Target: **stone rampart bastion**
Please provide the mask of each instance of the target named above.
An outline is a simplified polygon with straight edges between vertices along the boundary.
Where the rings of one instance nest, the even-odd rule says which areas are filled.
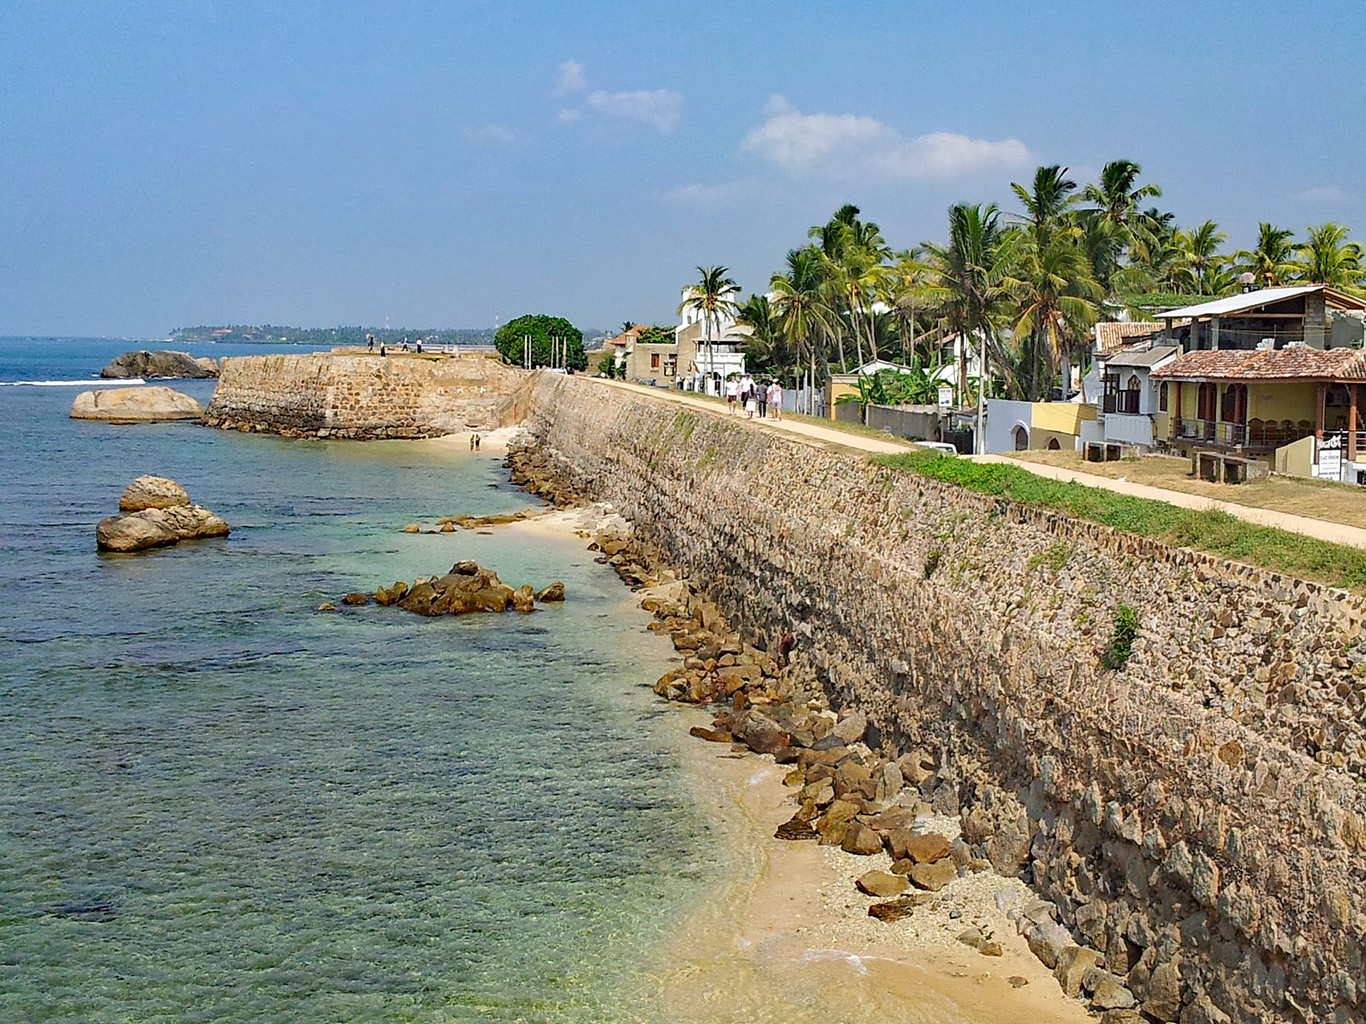
[[[364,439],[430,437],[470,429],[491,429],[519,421],[524,408],[516,395],[527,375],[482,354],[441,355],[309,353],[234,357],[221,360],[219,380],[203,420],[209,426],[303,437]]]
[[[697,582],[755,645],[773,652],[790,636],[794,669],[824,687],[834,703],[865,709],[888,753],[925,750],[937,768],[921,788],[940,810],[961,814],[966,839],[983,847],[1000,870],[1017,871],[1058,907],[1062,922],[1131,986],[1147,1019],[1166,1021],[1354,1021],[1366,1018],[1366,687],[1365,602],[1356,596],[978,494],[704,413],[578,379],[544,375],[532,384],[527,424],[575,488],[633,519],[642,549]],[[1116,671],[1101,664],[1121,605],[1136,612],[1137,634],[1128,662]]]

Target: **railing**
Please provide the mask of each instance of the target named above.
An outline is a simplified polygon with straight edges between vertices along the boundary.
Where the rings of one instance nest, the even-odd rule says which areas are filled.
[[[1181,439],[1202,441],[1218,445],[1251,447],[1256,448],[1276,448],[1311,435],[1315,432],[1308,422],[1250,420],[1248,424],[1231,423],[1217,420],[1194,419],[1180,421],[1178,435]]]

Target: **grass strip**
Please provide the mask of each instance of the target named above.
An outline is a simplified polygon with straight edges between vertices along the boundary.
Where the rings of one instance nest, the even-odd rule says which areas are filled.
[[[934,452],[874,456],[874,463],[957,485],[987,495],[1007,497],[1031,506],[1053,510],[1071,517],[1100,523],[1124,532],[1168,542],[1300,578],[1314,580],[1357,593],[1366,593],[1366,551],[1289,531],[1245,522],[1217,509],[1190,510],[1160,501],[1119,494],[1105,489],[1041,477],[1013,465],[976,463]]]

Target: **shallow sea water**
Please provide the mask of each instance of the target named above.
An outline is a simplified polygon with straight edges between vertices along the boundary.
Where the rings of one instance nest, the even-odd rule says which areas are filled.
[[[0,387],[0,829],[0,1020],[163,1021],[600,1021],[652,1019],[637,978],[640,961],[699,898],[720,857],[705,815],[690,800],[678,750],[679,722],[647,688],[668,655],[613,574],[575,541],[521,534],[403,535],[404,522],[525,507],[496,460],[416,442],[293,442],[177,424],[119,426],[66,419],[76,388]],[[465,556],[494,568],[512,585],[565,580],[569,601],[533,614],[431,620],[372,606],[320,614],[315,607],[346,592],[441,571]],[[94,522],[115,510],[121,489],[141,472],[170,476],[231,524],[233,536],[130,557],[95,553]],[[129,343],[0,341],[0,381],[85,378]],[[212,382],[182,382],[177,387],[207,402]]]

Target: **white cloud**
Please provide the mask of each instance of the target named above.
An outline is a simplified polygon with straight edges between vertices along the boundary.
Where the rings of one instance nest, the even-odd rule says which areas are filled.
[[[801,173],[818,165],[825,157],[839,150],[873,141],[886,134],[887,129],[874,119],[852,115],[802,114],[790,105],[780,96],[771,97],[766,107],[768,118],[763,124],[747,133],[741,148],[755,153],[793,173]]]
[[[891,178],[931,178],[944,179],[986,168],[1023,166],[1029,162],[1031,156],[1026,146],[1017,139],[989,141],[946,132],[936,132],[897,144],[884,152],[869,154],[870,166],[881,169]]]
[[[584,91],[588,86],[584,63],[570,60],[559,64],[558,75],[552,94],[556,96],[564,96],[572,92]]]
[[[681,94],[667,89],[649,91],[633,91],[610,93],[599,90],[590,93],[585,101],[589,108],[614,118],[645,123],[661,133],[667,133],[673,129],[681,112],[683,98]]]
[[[522,141],[523,137],[520,133],[505,125],[496,123],[489,124],[466,132],[466,137],[472,142],[479,145],[511,145]]]
[[[766,121],[746,134],[742,147],[797,177],[815,175],[826,177],[870,176],[888,180],[947,179],[988,168],[1025,166],[1031,159],[1027,146],[1017,139],[991,141],[948,132],[937,132],[906,140],[894,129],[870,117],[848,114],[803,114],[780,96],[773,96],[765,107]]]
[[[1310,188],[1295,194],[1293,198],[1305,203],[1316,204],[1340,204],[1353,202],[1356,198],[1338,186],[1320,186]]]
[[[752,190],[746,182],[731,182],[710,185],[693,183],[673,187],[660,193],[660,198],[670,203],[701,208],[715,208],[744,197]]]
[[[577,109],[567,108],[562,108],[556,116],[559,121],[568,123],[579,120],[582,115],[582,111]]]

